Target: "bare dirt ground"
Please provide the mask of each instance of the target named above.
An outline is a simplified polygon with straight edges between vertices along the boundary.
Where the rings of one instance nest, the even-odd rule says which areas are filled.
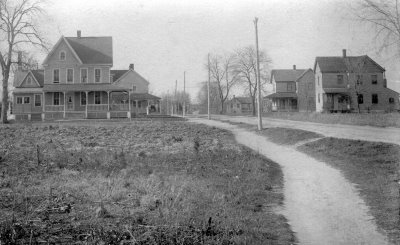
[[[224,123],[202,119],[192,119],[193,122],[211,125],[230,130],[235,134],[237,141],[259,152],[283,167],[284,179],[284,191],[285,197],[283,214],[287,217],[301,244],[389,244],[386,234],[382,231],[378,231],[377,226],[373,218],[369,213],[369,209],[360,196],[355,186],[345,179],[339,171],[298,151],[293,148],[275,144],[269,141],[264,137],[242,128]],[[244,121],[254,120],[252,117]]]
[[[284,216],[273,212],[283,204],[283,176],[279,165],[236,143],[231,133],[217,128],[183,122],[100,122],[91,121],[0,125],[0,244],[191,244],[292,244],[297,241]]]
[[[361,126],[337,124],[327,124],[298,121],[285,120],[268,118],[263,118],[263,126],[268,127],[281,127],[305,130],[315,132],[327,137],[331,137],[349,139],[369,141],[383,142],[396,144],[400,144],[400,128],[393,128],[389,127],[385,128],[366,126]],[[245,116],[232,116],[212,115],[212,118],[220,120],[228,120],[232,122],[239,122],[257,125],[257,118]]]

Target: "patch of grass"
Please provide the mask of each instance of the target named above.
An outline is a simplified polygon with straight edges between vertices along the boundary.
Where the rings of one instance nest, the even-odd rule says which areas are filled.
[[[299,147],[300,150],[310,155],[327,163],[340,170],[349,181],[356,184],[363,198],[369,207],[379,227],[387,232],[392,241],[397,245],[400,241],[400,216],[399,212],[400,204],[400,195],[399,197],[400,185],[394,181],[400,179],[400,146],[391,144],[331,138],[325,138],[314,142],[312,142]]]
[[[364,114],[353,113],[343,114],[339,113],[337,114],[333,114],[310,112],[274,112],[272,113],[267,113],[263,114],[263,117],[267,117],[281,119],[285,119],[299,121],[304,121],[320,123],[335,124],[340,124],[357,125],[366,126],[389,127],[400,127],[400,113],[374,113]]]
[[[17,124],[0,127],[0,170],[0,241],[7,243],[34,243],[44,242],[69,244],[75,242],[94,244],[119,244],[123,243],[158,244],[287,244],[296,242],[294,236],[284,217],[273,212],[274,208],[283,204],[283,184],[282,173],[278,165],[236,144],[233,137],[229,132],[212,127],[181,122],[135,122],[116,125],[108,122],[91,125],[80,122],[75,123],[21,125]]]

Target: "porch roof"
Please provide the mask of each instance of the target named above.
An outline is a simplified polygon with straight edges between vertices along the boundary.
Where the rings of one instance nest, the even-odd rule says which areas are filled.
[[[130,97],[132,101],[133,100],[159,100],[162,98],[146,93],[131,93]]]
[[[111,84],[45,84],[43,88],[44,93],[45,92],[64,92],[95,91],[127,91],[127,89],[126,88],[122,88]]]
[[[36,88],[16,88],[13,90],[13,94],[24,93],[43,93],[42,88],[38,87]]]
[[[350,92],[348,88],[324,88],[322,89],[326,92],[324,93],[331,93],[346,94],[350,93]]]
[[[265,98],[297,98],[297,94],[296,93],[288,92],[277,92],[279,93],[274,93],[266,96]]]

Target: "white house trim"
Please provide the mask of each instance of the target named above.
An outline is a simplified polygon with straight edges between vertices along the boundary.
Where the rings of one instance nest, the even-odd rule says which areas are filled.
[[[83,64],[82,60],[79,57],[75,51],[64,36],[61,36],[61,37],[50,52],[46,57],[44,61],[43,60],[43,65],[45,65],[47,64],[49,59],[53,54],[58,47],[62,41],[64,41],[68,47],[80,64]]]

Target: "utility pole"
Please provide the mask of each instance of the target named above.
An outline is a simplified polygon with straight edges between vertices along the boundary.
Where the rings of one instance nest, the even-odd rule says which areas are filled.
[[[256,53],[257,71],[257,91],[258,89],[257,98],[257,102],[258,120],[258,130],[262,130],[262,126],[261,107],[261,87],[260,82],[261,84],[260,77],[260,73],[259,56],[258,37],[258,29],[257,22],[258,24],[258,20],[257,16],[254,20],[255,27],[256,43]]]
[[[170,114],[169,113],[169,90],[167,91],[166,102],[166,115]]]
[[[185,85],[185,77],[186,71],[184,71],[184,79],[183,94],[183,115],[182,113],[183,117],[185,117],[186,104],[186,100]]]
[[[176,115],[178,113],[178,109],[177,94],[177,79],[175,83],[175,89],[174,100],[175,104],[174,102],[175,111],[174,111]]]
[[[211,77],[210,72],[210,54],[208,54],[208,81],[207,85],[208,93],[207,97],[208,105],[208,120],[210,120],[211,119],[210,114],[210,75]]]

